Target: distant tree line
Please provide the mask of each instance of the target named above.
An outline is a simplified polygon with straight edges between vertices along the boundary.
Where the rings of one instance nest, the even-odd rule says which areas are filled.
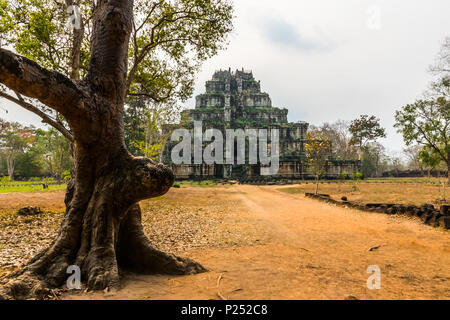
[[[29,126],[25,126],[15,122],[10,122],[0,119],[0,176],[8,176],[10,181],[17,179],[23,180],[35,177],[52,177],[60,181],[69,176],[72,169],[71,147],[69,142],[63,135],[53,128],[46,130]]]

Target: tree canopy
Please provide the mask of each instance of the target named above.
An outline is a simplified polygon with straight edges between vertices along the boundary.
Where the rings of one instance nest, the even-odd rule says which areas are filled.
[[[385,129],[381,127],[380,123],[380,119],[376,118],[375,116],[361,115],[360,118],[353,120],[349,126],[349,130],[352,135],[350,143],[362,149],[368,142],[373,142],[380,138],[386,137]]]
[[[173,104],[177,101],[184,101],[192,95],[195,76],[203,62],[225,47],[227,43],[227,37],[232,29],[233,8],[229,0],[168,0],[154,1],[134,0],[134,16],[128,51],[126,89],[129,97],[144,97],[152,102]],[[83,79],[87,74],[91,57],[95,2],[84,0],[0,0],[0,35],[3,45],[13,47],[16,52],[36,62],[42,67],[59,72],[75,80]],[[63,117],[35,99],[29,99],[0,86],[0,96],[9,100],[40,116],[44,122],[50,124],[71,140],[71,134]],[[80,20],[76,21],[78,11]]]

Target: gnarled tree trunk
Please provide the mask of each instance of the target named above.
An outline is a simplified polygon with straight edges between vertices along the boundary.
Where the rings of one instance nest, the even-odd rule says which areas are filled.
[[[126,150],[124,142],[123,115],[124,102],[127,89],[126,83],[128,42],[133,20],[133,2],[129,0],[101,0],[95,10],[90,67],[87,77],[83,80],[72,80],[59,73],[46,70],[35,63],[4,49],[0,49],[0,82],[19,93],[39,100],[63,115],[72,129],[73,139],[74,177],[68,188],[66,198],[66,213],[56,238],[49,247],[33,258],[25,268],[7,279],[0,291],[0,296],[22,298],[33,296],[42,297],[48,294],[48,289],[63,285],[68,277],[67,266],[75,265],[81,268],[82,278],[89,289],[117,288],[119,284],[119,269],[126,268],[139,272],[154,273],[189,274],[206,270],[197,263],[160,252],[151,245],[142,230],[139,201],[166,193],[173,184],[174,178],[171,170],[146,158],[134,157]]]

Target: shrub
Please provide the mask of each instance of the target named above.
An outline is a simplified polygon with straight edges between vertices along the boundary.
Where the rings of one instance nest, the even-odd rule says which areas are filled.
[[[5,177],[1,177],[0,180],[0,184],[8,184],[10,181],[8,176],[3,176]]]
[[[62,175],[62,179],[66,182],[70,181],[72,179],[71,174],[71,172],[67,170],[63,172],[62,171],[61,177]]]

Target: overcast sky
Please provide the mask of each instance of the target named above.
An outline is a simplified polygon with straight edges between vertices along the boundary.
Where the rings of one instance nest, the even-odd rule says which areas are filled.
[[[270,93],[274,106],[289,108],[289,122],[303,120],[315,125],[340,119],[351,120],[362,114],[373,114],[380,118],[383,126],[387,128],[388,138],[382,141],[389,150],[401,151],[403,145],[402,140],[393,127],[395,110],[419,97],[431,79],[427,69],[434,59],[445,36],[450,36],[450,0],[371,0],[313,0],[235,0],[235,30],[231,36],[229,48],[205,63],[196,83],[195,95],[204,92],[204,82],[210,78],[215,70],[228,68],[252,70],[256,79],[261,80],[262,90]],[[0,109],[0,117],[25,123],[39,125],[39,118],[17,107],[8,106],[9,114]],[[194,99],[190,99],[185,106],[194,108]]]

